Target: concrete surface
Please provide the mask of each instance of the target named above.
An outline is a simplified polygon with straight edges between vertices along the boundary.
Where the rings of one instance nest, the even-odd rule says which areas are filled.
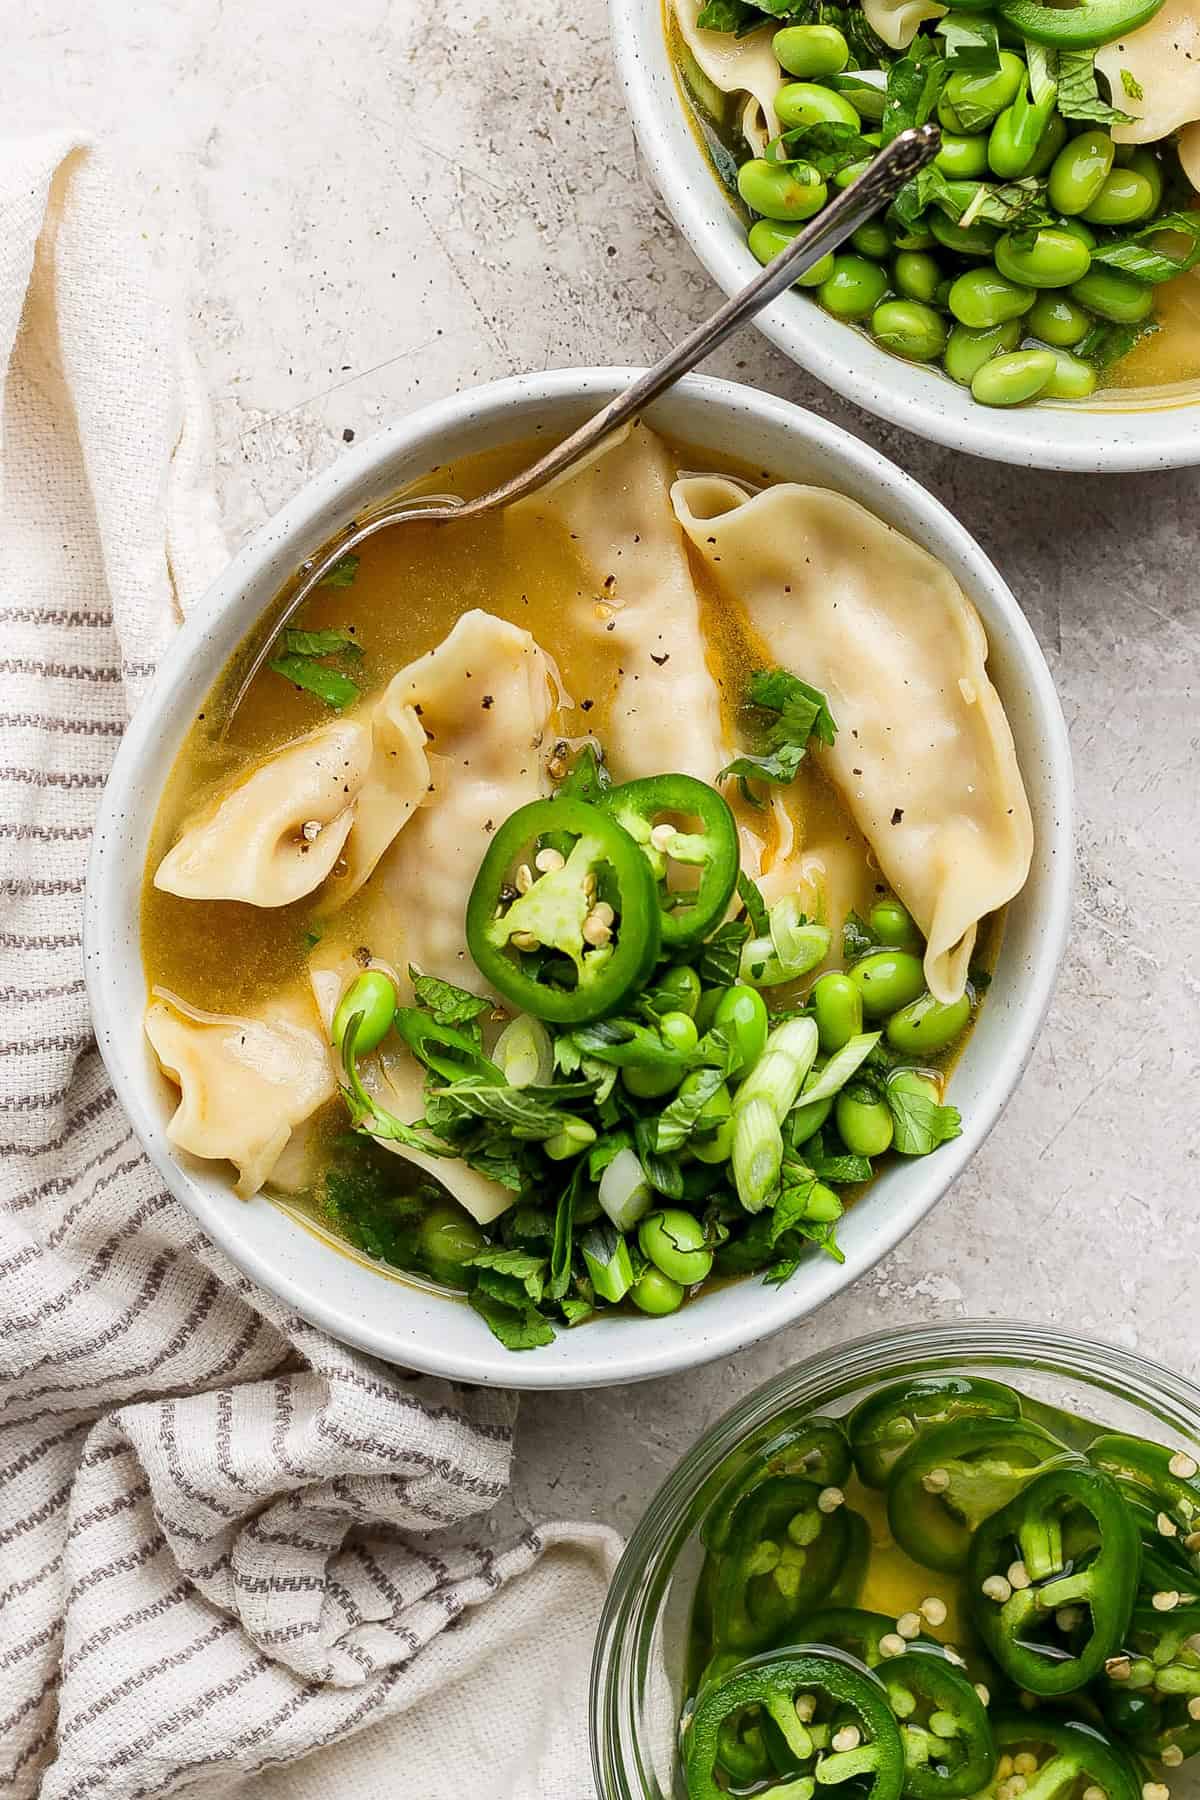
[[[454,388],[524,368],[647,360],[713,307],[715,294],[648,187],[610,72],[603,0],[558,10],[527,0],[469,0],[451,10],[404,0],[137,0],[26,0],[5,19],[5,129],[72,122],[120,141],[139,166],[166,251],[182,269],[216,418],[224,512],[233,543],[357,436]],[[530,1514],[595,1514],[627,1528],[678,1454],[730,1403],[789,1362],[832,1342],[895,1322],[985,1314],[1050,1320],[1112,1338],[1200,1374],[1194,1283],[1200,1244],[1200,835],[1195,697],[1200,618],[1197,570],[1198,471],[1109,479],[1022,473],[930,447],[841,403],[750,333],[708,366],[820,410],[904,463],[956,511],[998,561],[1030,615],[1058,680],[1074,743],[1079,783],[1078,890],[1073,945],[1034,1064],[982,1155],[937,1212],[879,1269],[812,1321],[726,1365],[638,1389],[524,1401],[518,1500]]]

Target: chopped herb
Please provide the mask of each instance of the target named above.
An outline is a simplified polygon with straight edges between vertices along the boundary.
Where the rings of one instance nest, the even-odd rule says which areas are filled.
[[[469,1303],[485,1322],[502,1345],[510,1351],[521,1351],[541,1347],[553,1342],[555,1334],[553,1327],[532,1302],[527,1300],[523,1305],[511,1305],[478,1285],[468,1295]]]
[[[1057,58],[1058,110],[1065,118],[1105,125],[1132,123],[1130,115],[1113,106],[1101,95],[1095,61],[1095,51],[1091,49],[1060,50]]]
[[[490,1002],[467,990],[436,977],[423,975],[410,964],[408,971],[418,1005],[431,1013],[438,1025],[453,1025],[475,1019],[489,1008]]]
[[[702,983],[707,986],[729,986],[736,983],[740,964],[740,952],[752,933],[748,920],[740,919],[724,923],[704,945],[697,964],[697,970]]]
[[[1099,246],[1092,254],[1092,264],[1119,271],[1145,283],[1156,284],[1168,281],[1200,264],[1200,211],[1176,211],[1129,232],[1126,236]],[[1146,240],[1157,240],[1163,233],[1176,235],[1186,240],[1186,247],[1179,252],[1159,244],[1155,246]]]
[[[946,64],[954,71],[962,70],[977,73],[990,73],[1000,70],[1000,47],[995,20],[978,13],[952,12],[938,21],[935,31],[943,39]]]
[[[341,712],[360,698],[361,691],[358,684],[342,673],[304,655],[286,654],[273,658],[267,666],[297,687],[313,694],[334,711]]]
[[[348,553],[335,563],[319,585],[323,587],[342,589],[350,587],[355,582],[361,559],[356,553]]]
[[[940,1145],[961,1135],[961,1115],[956,1107],[940,1104],[916,1082],[910,1084],[897,1077],[887,1083],[884,1092],[894,1123],[894,1149],[905,1155],[928,1155]]]
[[[812,739],[831,746],[838,730],[824,695],[786,670],[776,669],[752,674],[747,689],[747,704],[754,712],[767,715],[768,720],[762,753],[740,756],[718,774],[718,782],[734,775],[744,783],[751,778],[785,785],[793,779]]]
[[[307,657],[338,655],[360,658],[363,654],[362,649],[348,629],[336,628],[312,630],[288,628],[283,632],[284,648],[288,654]]]
[[[853,908],[847,915],[843,924],[843,960],[848,963],[856,961],[867,954],[875,947],[873,937],[868,927],[859,914]]]
[[[1143,86],[1128,69],[1123,68],[1119,71],[1122,87],[1127,97],[1136,101],[1142,101],[1145,96]]]
[[[739,897],[742,901],[755,936],[767,936],[770,929],[768,909],[761,892],[754,880],[743,871],[739,871],[736,889]]]
[[[851,125],[840,122],[821,122],[813,125],[796,127],[783,133],[774,143],[787,151],[787,160],[801,161],[817,169],[821,176],[827,179],[858,162],[873,158],[877,149]]]

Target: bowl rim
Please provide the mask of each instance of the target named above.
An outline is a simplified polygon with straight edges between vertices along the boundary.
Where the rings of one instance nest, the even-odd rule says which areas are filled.
[[[1069,472],[1123,473],[1200,465],[1200,383],[1194,400],[1142,410],[1067,405],[1004,409],[982,407],[946,377],[883,351],[863,334],[825,314],[813,301],[799,306],[788,292],[759,314],[753,323],[783,353],[841,395],[875,415],[944,447],[1025,467]],[[669,0],[609,0],[611,49],[637,139],[658,192],[703,268],[726,295],[735,294],[760,270],[741,233],[727,229],[736,217],[687,119],[667,49],[664,25]],[[1104,419],[1109,430],[1088,424]]]
[[[1141,1407],[1189,1442],[1200,1445],[1200,1385],[1152,1357],[1098,1338],[1031,1322],[975,1318],[883,1328],[812,1353],[755,1387],[706,1428],[659,1483],[630,1535],[609,1586],[595,1637],[589,1687],[589,1731],[594,1782],[600,1800],[649,1800],[650,1789],[625,1785],[627,1741],[612,1737],[624,1722],[612,1711],[626,1693],[631,1669],[640,1676],[654,1650],[644,1641],[645,1615],[663,1591],[676,1555],[694,1525],[693,1510],[706,1485],[727,1456],[786,1407],[823,1408],[835,1399],[905,1375],[914,1365],[951,1371],[982,1362],[991,1370],[1028,1368],[1081,1381]],[[615,1771],[622,1785],[610,1784]]]
[[[512,436],[558,409],[606,400],[639,372],[631,369],[582,369],[514,376],[438,400],[369,437],[305,484],[285,507],[256,530],[190,614],[170,646],[119,747],[97,815],[84,904],[85,977],[100,1053],[137,1137],[167,1186],[237,1266],[306,1319],[355,1347],[392,1362],[458,1380],[521,1389],[588,1388],[659,1377],[733,1354],[806,1316],[866,1272],[904,1237],[949,1189],[999,1117],[1030,1055],[1051,997],[1069,930],[1072,875],[1072,766],[1062,709],[1035,635],[1011,591],[982,549],[942,503],[868,444],[787,401],[711,377],[689,376],[657,408],[668,411],[674,396],[734,421],[739,415],[797,437],[800,445],[827,457],[919,518],[942,558],[956,560],[1001,614],[1038,724],[1053,801],[1052,839],[1045,860],[1046,899],[1017,1010],[988,1075],[988,1109],[975,1108],[960,1138],[942,1148],[921,1192],[873,1217],[863,1254],[840,1267],[829,1258],[806,1265],[806,1281],[763,1292],[753,1310],[729,1308],[729,1317],[680,1330],[679,1321],[638,1320],[636,1350],[617,1355],[600,1322],[587,1334],[558,1334],[571,1350],[516,1356],[494,1341],[479,1322],[475,1349],[443,1345],[440,1333],[407,1340],[398,1326],[386,1330],[326,1295],[319,1275],[295,1279],[241,1226],[241,1207],[271,1202],[231,1202],[227,1183],[210,1195],[166,1143],[164,1121],[141,1095],[134,1062],[146,1056],[140,1032],[129,1033],[117,941],[123,919],[138,940],[122,898],[131,876],[119,848],[123,833],[136,836],[139,882],[149,828],[168,768],[162,768],[163,727],[187,686],[191,664],[222,645],[219,668],[253,622],[237,622],[253,580],[271,574],[275,592],[297,560],[297,537],[311,550],[330,535],[330,512],[351,510],[396,458],[428,451],[428,467],[446,460],[446,440],[484,421],[512,419]],[[138,794],[152,770],[149,798]],[[281,562],[279,544],[292,547]]]

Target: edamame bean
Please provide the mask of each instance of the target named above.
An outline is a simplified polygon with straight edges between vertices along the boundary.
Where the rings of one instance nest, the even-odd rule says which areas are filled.
[[[733,1138],[732,1101],[728,1087],[723,1083],[704,1105],[697,1120],[696,1134],[689,1140],[688,1149],[701,1163],[712,1164],[728,1161],[731,1155]],[[688,1091],[688,1082],[695,1082],[697,1076],[689,1075],[681,1084],[680,1091],[681,1097]]]
[[[1092,322],[1088,314],[1061,293],[1040,294],[1024,320],[1031,335],[1053,348],[1069,348],[1080,342],[1091,328]]]
[[[792,1143],[797,1147],[812,1137],[825,1123],[833,1109],[834,1095],[825,1099],[807,1104],[801,1103],[794,1107],[788,1118],[788,1128]]]
[[[1149,218],[1155,210],[1155,191],[1151,182],[1134,168],[1114,168],[1107,177],[1095,198],[1082,214],[1089,223],[1105,226],[1123,226]]]
[[[930,228],[938,243],[958,255],[972,257],[990,257],[1000,234],[995,226],[979,221],[966,228],[955,224],[936,208],[931,208],[928,216]]]
[[[936,360],[944,350],[947,339],[947,326],[941,314],[932,307],[919,301],[901,299],[882,302],[871,316],[871,332],[886,349],[909,360],[924,362]]]
[[[1069,138],[1070,133],[1066,122],[1056,110],[1051,116],[1033,156],[1025,170],[1025,176],[1040,177],[1046,173]]]
[[[723,1030],[735,1045],[739,1060],[733,1073],[741,1073],[750,1069],[762,1053],[768,1034],[768,1016],[766,1004],[758,990],[746,985],[735,985],[724,992],[713,1014],[712,1027]]]
[[[994,406],[1010,406],[1022,404],[1039,396],[1053,377],[1056,366],[1056,353],[1051,350],[1022,350],[999,356],[984,364],[977,372],[971,384],[972,394],[979,403]]]
[[[819,977],[812,990],[813,1017],[817,1026],[820,1048],[825,1055],[832,1055],[862,1031],[863,1019],[862,999],[858,986],[843,972],[831,972]]]
[[[853,184],[870,166],[871,158],[867,157],[846,166],[836,173],[833,178],[834,184],[837,188],[844,190]]]
[[[789,224],[779,221],[759,219],[750,228],[747,239],[749,247],[759,262],[765,265],[790,243],[801,227],[800,223]],[[817,287],[833,272],[833,253],[829,252],[804,274],[797,277],[793,285],[799,287]]]
[[[1083,214],[1097,197],[1112,168],[1114,155],[1114,143],[1106,131],[1091,129],[1069,141],[1054,160],[1049,173],[1048,196],[1052,209],[1065,215]]]
[[[820,78],[840,73],[846,68],[850,56],[848,44],[841,31],[831,25],[800,25],[782,29],[773,36],[772,46],[776,59],[787,73],[799,78]]]
[[[1056,371],[1043,392],[1043,398],[1076,400],[1086,398],[1096,391],[1098,376],[1095,367],[1085,360],[1071,355],[1067,350],[1056,349],[1054,353],[1056,360]]]
[[[893,285],[903,297],[928,303],[933,302],[942,279],[941,269],[935,258],[922,251],[902,250],[895,255],[892,266]]]
[[[918,226],[907,230],[892,228],[892,240],[894,248],[899,251],[923,251],[930,250],[936,242],[932,233],[923,226]]]
[[[694,1215],[676,1208],[667,1208],[649,1214],[642,1220],[638,1234],[639,1245],[643,1253],[662,1274],[686,1287],[705,1280],[712,1269],[713,1253],[706,1243],[704,1227]]]
[[[833,272],[817,290],[817,296],[822,306],[834,316],[845,319],[860,319],[870,314],[883,298],[887,288],[887,275],[879,265],[858,255],[842,253],[835,255]]]
[[[850,241],[854,249],[862,255],[877,261],[885,260],[891,253],[892,243],[886,228],[881,220],[871,219],[853,233]]]
[[[740,196],[752,210],[771,220],[800,221],[810,218],[824,206],[828,194],[827,185],[814,167],[804,163],[771,163],[759,157],[745,162],[738,171],[737,183]]]
[[[1071,297],[1090,312],[1113,323],[1139,323],[1152,313],[1154,302],[1154,288],[1121,273],[1093,265],[1084,278],[1069,289]]]
[[[1020,322],[1008,321],[1000,325],[979,330],[958,324],[951,331],[943,358],[943,365],[948,375],[961,385],[969,386],[980,368],[992,358],[1014,349],[1021,337]]]
[[[659,1032],[669,1048],[686,1054],[695,1049],[698,1042],[698,1031],[694,1020],[690,1014],[681,1010],[666,1012],[659,1020]]]
[[[354,1042],[355,1054],[365,1055],[377,1048],[390,1029],[397,1005],[397,995],[393,982],[383,970],[368,969],[354,979],[340,1000],[333,1018],[331,1032],[332,1043],[340,1053],[352,1016],[361,1015]]]
[[[667,1011],[684,1013],[694,1019],[701,995],[701,982],[696,970],[687,964],[679,964],[670,968],[658,979],[650,996],[651,1004],[656,1012],[660,1014]]]
[[[970,1017],[972,1002],[970,993],[964,993],[956,1002],[942,1003],[927,992],[889,1018],[885,1031],[888,1043],[903,1054],[915,1056],[933,1055],[945,1049],[960,1036]]]
[[[1049,227],[1032,232],[1006,233],[997,243],[994,254],[997,270],[1010,281],[1030,287],[1052,289],[1070,286],[1086,274],[1091,264],[1091,254],[1087,247],[1072,234]]]
[[[971,136],[945,131],[942,136],[941,147],[933,164],[949,179],[982,179],[988,175],[988,161],[987,140],[982,136]]]
[[[1079,217],[1062,218],[1055,227],[1076,237],[1092,251],[1097,247],[1098,241],[1096,233]]]
[[[872,1020],[888,1016],[919,996],[925,986],[922,960],[910,952],[888,949],[873,952],[852,965],[847,974],[859,990],[864,1016]]]
[[[1027,78],[1026,64],[1020,56],[1009,50],[1001,50],[999,70],[985,74],[955,73],[945,82],[938,106],[939,123],[946,129],[957,134],[974,135],[984,131],[1001,112],[1013,102]]]
[[[682,1285],[671,1279],[656,1268],[650,1266],[629,1291],[629,1299],[644,1313],[651,1316],[666,1316],[677,1310],[682,1303],[685,1291]]]
[[[1140,146],[1133,149],[1131,154],[1122,160],[1124,165],[1140,175],[1150,184],[1153,197],[1150,213],[1146,216],[1153,216],[1161,205],[1164,186],[1163,168],[1158,158],[1150,148]]]
[[[911,915],[901,902],[893,896],[879,901],[871,908],[867,921],[870,934],[877,944],[921,954],[924,949],[924,939]]]
[[[474,1258],[487,1248],[487,1242],[473,1220],[457,1206],[448,1203],[434,1206],[421,1221],[418,1232],[418,1260],[433,1280],[454,1287],[465,1287],[464,1271]]]
[[[981,267],[969,270],[957,278],[950,290],[948,301],[949,309],[960,323],[978,329],[988,328],[1022,316],[1030,310],[1036,297],[1034,290],[1009,281],[994,269]]]
[[[860,132],[862,122],[856,110],[844,96],[813,82],[797,81],[783,85],[776,94],[774,103],[777,116],[786,129],[825,123],[848,124]]]
[[[865,1086],[851,1086],[836,1096],[835,1119],[838,1131],[847,1149],[853,1154],[868,1157],[880,1156],[891,1146],[894,1130],[891,1113],[886,1103]]]
[[[727,988],[705,988],[694,1016],[699,1031],[702,1035],[710,1029],[714,1021],[716,1010],[722,1000],[731,990]]]

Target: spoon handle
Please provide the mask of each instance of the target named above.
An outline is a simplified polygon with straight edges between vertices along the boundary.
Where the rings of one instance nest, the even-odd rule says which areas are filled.
[[[500,508],[539,488],[581,458],[615,430],[636,417],[660,395],[781,294],[831,250],[843,243],[867,220],[890,203],[902,187],[937,155],[941,140],[939,128],[931,123],[905,130],[877,154],[863,174],[806,225],[786,247],[749,282],[610,403],[531,466],[461,509],[460,516]]]

